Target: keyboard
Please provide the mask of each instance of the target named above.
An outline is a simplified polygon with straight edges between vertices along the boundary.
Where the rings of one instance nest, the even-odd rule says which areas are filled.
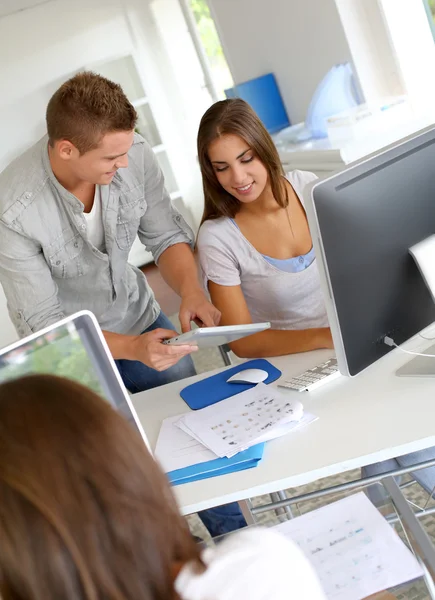
[[[298,391],[312,391],[318,387],[335,379],[341,375],[338,368],[337,360],[336,358],[332,358],[296,376],[292,376],[286,379],[279,381],[278,386]]]

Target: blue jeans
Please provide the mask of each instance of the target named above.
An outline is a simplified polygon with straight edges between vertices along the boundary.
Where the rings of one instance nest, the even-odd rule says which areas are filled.
[[[160,372],[153,369],[138,361],[132,361],[123,359],[115,361],[126,388],[132,393],[136,393],[192,376],[196,374],[193,362],[190,356],[185,356],[175,365],[164,371]],[[247,525],[238,505],[235,501],[226,505],[202,511],[198,514],[212,537],[233,531]],[[146,333],[159,328],[174,330],[173,325],[162,311],[155,322],[142,333]]]

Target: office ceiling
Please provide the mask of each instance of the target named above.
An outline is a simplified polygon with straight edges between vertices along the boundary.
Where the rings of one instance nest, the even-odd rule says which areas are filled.
[[[54,0],[0,0],[0,17],[33,7],[34,6],[48,2],[52,1]]]

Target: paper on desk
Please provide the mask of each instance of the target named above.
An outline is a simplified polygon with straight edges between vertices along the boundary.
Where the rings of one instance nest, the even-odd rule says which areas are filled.
[[[230,456],[257,443],[262,440],[273,438],[272,432],[280,426],[293,421],[299,421],[303,413],[303,408],[301,403],[276,389],[261,383],[253,388],[197,411],[186,414],[175,424],[221,457]]]
[[[194,439],[186,432],[175,426],[175,422],[179,420],[183,415],[177,415],[177,416],[166,418],[162,424],[157,442],[155,452],[155,457],[166,473],[218,458],[216,454]]]
[[[305,412],[302,417],[299,421],[292,421],[283,425],[277,426],[277,428],[259,438],[258,442],[264,442],[284,436],[288,433],[293,432],[319,419],[318,417],[310,413]]]
[[[387,522],[369,500],[365,494],[361,492],[276,526],[276,529],[293,540],[308,557],[317,573],[329,600],[359,600],[368,596],[419,577],[423,574],[421,567],[414,556]]]
[[[282,425],[279,425],[275,428],[256,439],[254,445],[276,439],[301,428],[317,420],[318,417],[310,413],[304,413],[302,417],[299,421],[292,421]],[[201,446],[205,448],[201,439],[196,437],[195,433],[190,430],[183,422],[183,415],[180,420],[173,423],[175,428],[181,427],[188,437],[193,438]],[[227,458],[231,458],[240,452],[247,450],[251,445],[245,447],[241,447],[236,451],[226,454]],[[210,450],[215,458],[217,455]]]

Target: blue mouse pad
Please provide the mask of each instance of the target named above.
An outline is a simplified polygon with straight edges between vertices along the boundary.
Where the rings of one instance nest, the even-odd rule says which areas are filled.
[[[269,376],[264,382],[268,384],[278,379],[282,373],[268,361],[264,359],[255,359],[233,367],[229,369],[190,385],[180,391],[180,395],[190,408],[194,410],[200,409],[254,387],[257,384],[243,383],[227,383],[227,379],[236,373],[244,370],[253,368],[262,369],[268,372]]]

